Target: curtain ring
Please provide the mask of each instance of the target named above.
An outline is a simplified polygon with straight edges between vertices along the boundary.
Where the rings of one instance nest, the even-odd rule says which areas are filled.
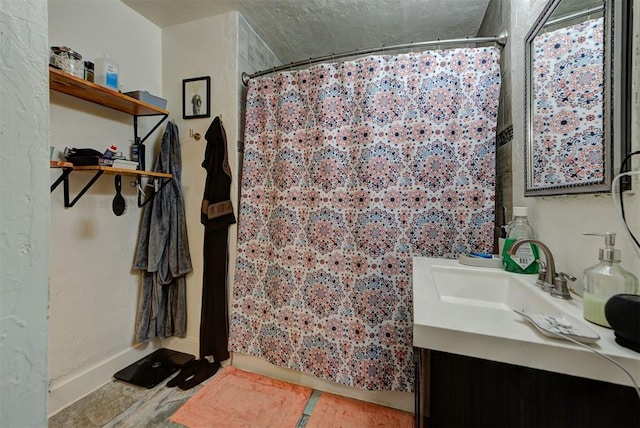
[[[332,57],[332,64],[335,65],[335,54],[333,51],[331,55]]]
[[[292,70],[293,64],[293,62],[290,62],[290,71],[294,71]]]

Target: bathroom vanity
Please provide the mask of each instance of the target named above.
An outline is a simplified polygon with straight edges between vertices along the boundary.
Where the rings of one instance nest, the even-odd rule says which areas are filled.
[[[416,356],[417,377],[416,394],[417,426],[486,426],[497,427],[534,426],[557,427],[580,426],[640,426],[640,401],[627,375],[615,365],[589,350],[568,341],[545,336],[513,309],[523,309],[566,314],[578,320],[582,320],[582,302],[579,297],[569,300],[555,299],[534,284],[538,276],[512,274],[499,269],[463,266],[456,260],[450,260],[415,257],[413,261],[413,280],[414,316],[413,339]],[[621,364],[638,380],[640,376],[640,354],[615,344],[613,331],[581,321],[600,336],[599,340],[590,346]]]

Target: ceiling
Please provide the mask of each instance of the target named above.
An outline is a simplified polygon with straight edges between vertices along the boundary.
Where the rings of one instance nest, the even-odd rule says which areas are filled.
[[[238,10],[284,64],[308,58],[353,50],[415,42],[475,36],[481,23],[490,0],[121,0],[126,4],[160,27],[165,27],[231,11]]]

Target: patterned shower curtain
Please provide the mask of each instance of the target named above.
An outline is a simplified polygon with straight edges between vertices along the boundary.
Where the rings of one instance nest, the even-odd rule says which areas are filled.
[[[411,391],[413,387],[412,337],[412,256],[454,257],[470,250],[490,252],[493,244],[496,119],[500,84],[498,48],[473,48],[384,56],[371,56],[351,62],[314,66],[307,70],[282,73],[250,81],[246,109],[245,151],[241,190],[238,247],[230,328],[230,351],[259,356],[273,364],[359,388],[371,390]]]
[[[604,180],[605,157],[604,140],[604,50],[604,18],[599,18],[545,33],[535,38],[533,43],[534,73],[532,93],[536,104],[532,105],[534,134],[532,151],[534,155],[532,185],[541,189],[551,185],[569,185],[579,183],[598,183]]]

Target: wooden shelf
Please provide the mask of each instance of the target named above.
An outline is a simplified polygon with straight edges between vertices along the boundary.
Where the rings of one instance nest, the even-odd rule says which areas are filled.
[[[91,165],[81,166],[74,166],[71,162],[57,161],[50,161],[50,168],[70,168],[76,171],[103,171],[105,174],[112,175],[118,174],[130,176],[142,176],[160,178],[173,178],[173,174],[160,172],[148,171],[134,170],[122,168],[117,168],[106,166]]]
[[[61,174],[51,186],[50,191],[52,192],[57,188],[60,183],[64,183],[64,206],[67,208],[73,207],[76,203],[93,185],[102,175],[121,175],[138,177],[136,182],[140,183],[139,178],[144,176],[156,179],[162,179],[160,185],[156,190],[156,192],[161,191],[173,178],[172,174],[159,172],[135,170],[96,165],[76,166],[68,162],[54,161],[50,161],[50,168],[62,168],[63,170]],[[74,171],[95,172],[93,176],[73,199],[71,199],[69,187],[69,175]],[[138,206],[141,207],[153,199],[155,193],[143,202],[138,193]]]
[[[54,68],[49,66],[49,81],[50,89],[108,107],[115,110],[137,116],[148,116],[161,115],[168,116],[169,112],[147,103],[141,101],[105,87],[96,84]]]
[[[87,101],[95,103],[133,116],[134,132],[134,139],[142,144],[160,125],[168,116],[170,112],[115,91],[77,77],[49,66],[49,81],[50,89]],[[173,178],[172,174],[95,165],[81,166],[69,162],[55,161],[50,161],[50,168],[62,168],[62,172],[52,185],[50,191],[54,191],[60,183],[64,183],[64,204],[66,208],[72,207],[98,179],[102,174],[135,176],[139,185],[141,177],[161,178],[161,184],[152,195],[142,202],[140,192],[138,192],[138,206],[141,207],[153,199],[156,193],[162,190]],[[69,176],[72,171],[95,172],[93,176],[72,201],[69,189]],[[138,138],[138,123],[137,118],[141,116],[161,116],[155,125],[142,138]]]
[[[114,175],[117,174],[133,176],[143,176],[161,178],[173,178],[173,175],[168,173],[155,172],[151,171],[145,171],[111,167],[105,166],[89,165],[91,166],[73,166],[73,171],[102,171],[106,174]]]
[[[73,164],[69,162],[60,161],[56,161],[50,160],[50,168],[73,168]]]

